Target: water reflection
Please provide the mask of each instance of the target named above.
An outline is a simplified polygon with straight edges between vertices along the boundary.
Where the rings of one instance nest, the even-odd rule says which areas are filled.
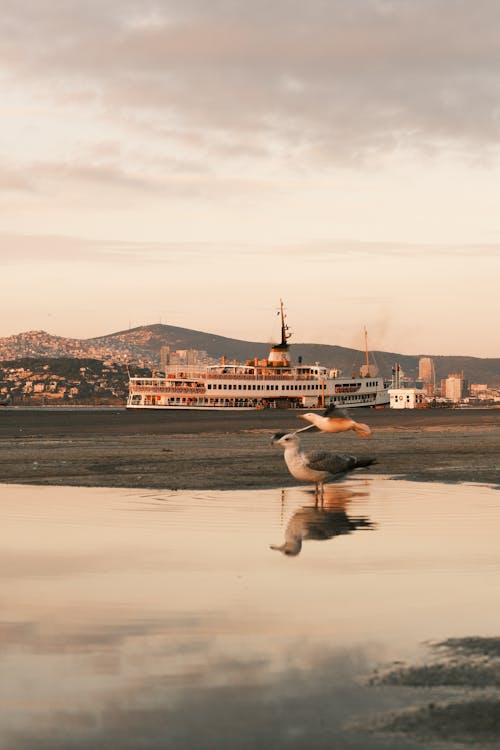
[[[296,556],[300,554],[304,540],[314,540],[318,541],[331,539],[341,535],[350,534],[359,529],[372,529],[376,526],[367,517],[347,514],[347,506],[355,499],[367,498],[369,494],[367,490],[358,490],[346,485],[326,485],[320,503],[314,491],[308,492],[314,497],[314,502],[298,509],[291,517],[285,529],[285,541],[280,545],[271,545],[271,549],[279,551],[288,556]],[[287,490],[282,490],[282,507],[286,504]]]
[[[80,750],[107,746],[116,750],[197,748],[201,750],[323,748],[342,750],[413,750],[429,746],[407,731],[403,739],[370,734],[370,716],[392,714],[408,705],[410,686],[366,684],[366,677],[395,660],[420,664],[420,643],[476,635],[484,638],[459,642],[481,660],[499,646],[490,639],[498,628],[500,506],[497,492],[487,487],[407,482],[376,477],[350,479],[328,486],[322,507],[300,486],[280,491],[174,492],[0,485],[0,594],[2,601],[0,622],[0,742],[1,750]],[[334,544],[308,545],[298,564],[289,564],[269,550],[269,542],[281,542],[286,528],[284,544],[298,553],[303,541],[346,538]],[[498,685],[491,663],[475,671],[488,689]],[[428,689],[449,690],[449,678],[456,674],[456,652],[446,685]],[[376,527],[373,534],[352,533]],[[433,694],[428,700],[438,706],[439,697]]]

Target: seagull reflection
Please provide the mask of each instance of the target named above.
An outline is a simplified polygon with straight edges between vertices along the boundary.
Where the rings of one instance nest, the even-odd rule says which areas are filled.
[[[312,505],[303,506],[293,514],[285,530],[285,542],[280,545],[271,545],[271,549],[279,551],[288,556],[296,556],[300,553],[303,540],[324,540],[331,539],[337,536],[350,534],[359,529],[373,529],[374,525],[368,518],[360,516],[349,516],[346,511],[347,505],[354,499],[368,496],[368,491],[356,491],[344,486],[325,486],[323,502],[319,506],[317,501]],[[310,493],[315,496],[314,492]]]

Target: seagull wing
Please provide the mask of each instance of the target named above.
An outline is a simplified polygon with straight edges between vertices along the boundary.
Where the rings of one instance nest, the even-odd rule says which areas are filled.
[[[334,405],[330,405],[322,414],[323,417],[334,418],[345,418],[349,419],[350,418],[347,410],[343,408],[340,408]]]
[[[334,475],[346,472],[353,468],[357,465],[357,460],[355,457],[342,454],[337,454],[329,452],[324,452],[316,451],[306,453],[305,455],[309,468],[318,471],[326,471]]]

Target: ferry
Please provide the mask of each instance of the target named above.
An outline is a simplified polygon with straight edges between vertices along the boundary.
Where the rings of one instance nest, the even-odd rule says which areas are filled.
[[[153,373],[152,377],[130,377],[127,409],[208,410],[247,410],[271,408],[298,409],[325,408],[332,405],[348,407],[383,407],[389,404],[388,383],[379,375],[376,366],[369,363],[365,332],[366,363],[361,367],[359,373],[350,377],[341,376],[339,371],[316,364],[291,364],[288,341],[290,337],[282,302],[280,302],[281,330],[281,342],[272,346],[267,359],[248,360],[244,364],[228,363],[224,357],[219,364],[202,366],[198,365],[167,365],[167,372]]]

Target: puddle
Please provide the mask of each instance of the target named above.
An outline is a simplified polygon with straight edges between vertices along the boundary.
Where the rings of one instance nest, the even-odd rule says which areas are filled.
[[[392,683],[370,679],[398,662],[416,669],[427,662],[430,642],[491,643],[498,633],[500,493],[484,485],[447,485],[358,477],[330,486],[321,508],[307,489],[218,492],[157,491],[0,485],[1,544],[0,691],[3,710],[0,720],[0,746],[5,749],[140,748],[345,748],[406,750],[429,747],[430,738],[410,729],[399,713],[430,703],[420,689],[436,689],[436,684],[415,687],[393,676]],[[439,685],[432,699],[439,710],[446,697],[447,721],[454,719],[453,686]],[[461,741],[478,748],[468,734]],[[478,700],[482,707],[495,698]]]

